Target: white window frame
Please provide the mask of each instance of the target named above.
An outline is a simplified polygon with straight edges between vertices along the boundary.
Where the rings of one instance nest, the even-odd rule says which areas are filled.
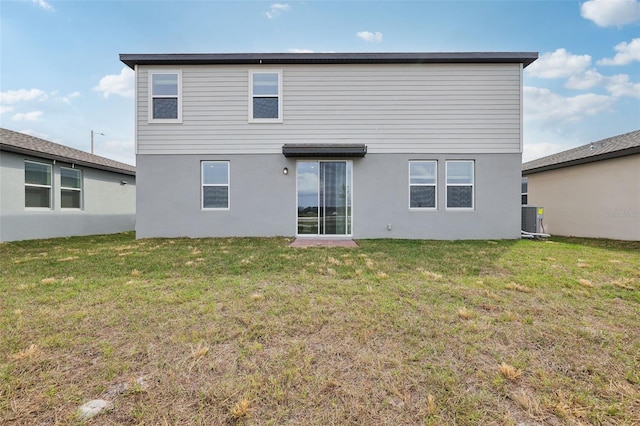
[[[248,95],[248,123],[283,123],[283,99],[282,76],[282,69],[261,69],[259,70],[249,70]],[[259,97],[271,98],[275,95],[254,95],[253,91],[254,87],[253,81],[256,74],[278,74],[278,92],[277,96],[278,102],[278,118],[254,118],[253,107],[253,102],[254,98]]]
[[[49,207],[30,207],[26,206],[26,192],[24,202],[26,210],[33,210],[48,211],[53,209],[53,168],[51,164],[44,163],[35,161],[25,160],[25,172],[26,170],[26,163],[35,164],[48,167],[50,184],[46,185],[27,183],[25,178],[24,186],[27,187],[48,188],[49,192]]]
[[[161,69],[154,70],[148,70],[148,123],[182,123],[182,104],[183,100],[182,87],[182,70],[170,69],[165,70]],[[161,74],[166,74],[177,75],[177,114],[177,118],[154,118],[153,113],[154,112],[153,103],[154,98],[175,98],[176,96],[172,95],[153,95],[153,75],[159,75]]]
[[[445,205],[447,210],[462,211],[470,211],[475,209],[475,160],[445,160]],[[458,186],[471,187],[471,207],[449,207],[448,202],[448,188],[451,186]],[[471,172],[471,183],[449,183],[448,167],[452,163],[471,163],[472,168]]]
[[[76,168],[68,167],[60,167],[60,208],[66,210],[82,210],[83,206],[83,175],[81,170]],[[67,187],[63,186],[62,179],[62,170],[64,169],[71,170],[75,172],[79,173],[79,177],[80,187],[78,188]],[[74,191],[79,192],[79,207],[63,207],[62,204],[63,197],[62,196],[62,192],[66,190],[67,191]]]
[[[528,205],[528,182],[528,177],[522,177],[521,184],[521,201],[522,205]],[[526,191],[524,192],[522,192],[522,185],[526,185]],[[526,197],[526,200],[527,202],[523,203],[522,202],[523,197]]]
[[[408,205],[410,210],[424,211],[427,210],[437,210],[438,206],[438,192],[437,188],[438,176],[438,160],[409,160],[408,180],[409,188],[408,201]],[[415,183],[411,183],[411,163],[433,163],[435,166],[435,182],[432,184]],[[411,187],[420,186],[433,187],[435,192],[434,196],[435,198],[435,202],[433,207],[411,207]]]
[[[201,163],[201,191],[200,189],[201,197],[201,210],[206,211],[221,211],[230,210],[231,199],[230,182],[230,161],[226,160],[202,160]],[[223,163],[227,165],[227,184],[204,184],[204,166],[208,163]],[[204,187],[227,187],[227,207],[204,207]]]

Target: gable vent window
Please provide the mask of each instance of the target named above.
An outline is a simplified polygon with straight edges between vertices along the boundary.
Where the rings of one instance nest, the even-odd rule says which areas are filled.
[[[268,122],[282,123],[282,71],[249,71],[250,85],[249,114],[249,122]]]

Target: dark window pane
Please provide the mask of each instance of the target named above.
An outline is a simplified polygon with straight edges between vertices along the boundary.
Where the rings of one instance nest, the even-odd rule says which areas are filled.
[[[523,193],[527,193],[528,191],[528,178],[523,178],[521,184],[521,192]]]
[[[74,190],[61,190],[61,208],[80,208],[80,198],[81,192]]]
[[[203,208],[228,208],[228,186],[204,186],[203,189]]]
[[[153,98],[153,119],[178,119],[178,98]]]
[[[47,165],[35,163],[27,162],[25,164],[25,183],[31,184],[42,185],[51,185],[51,167]]]
[[[253,119],[267,119],[271,118],[276,119],[278,118],[278,98],[277,97],[273,98],[253,98]]]
[[[61,187],[68,188],[75,188],[80,189],[81,187],[80,171],[72,169],[64,168],[60,168],[61,178]]]
[[[528,198],[527,194],[522,194],[521,197],[521,201],[523,205],[529,204],[528,203]]]
[[[447,186],[447,207],[452,208],[472,208],[472,196],[473,186]]]
[[[435,195],[435,187],[431,186],[410,186],[410,208],[435,208],[435,202],[436,204]]]
[[[44,208],[50,208],[50,188],[26,186],[25,189],[25,207]]]

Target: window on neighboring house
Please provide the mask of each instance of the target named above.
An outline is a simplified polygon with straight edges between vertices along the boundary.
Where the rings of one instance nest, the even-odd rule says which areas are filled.
[[[524,205],[528,204],[528,180],[527,176],[522,178],[521,187],[521,204]]]
[[[178,123],[182,121],[182,113],[181,98],[182,94],[181,71],[149,71],[149,122],[159,122]]]
[[[410,199],[409,206],[412,209],[436,209],[437,191],[436,192],[437,181],[437,161],[409,161],[409,188],[410,192],[409,199]]]
[[[202,209],[229,209],[229,161],[202,161]]]
[[[82,178],[81,171],[76,169],[61,167],[60,170],[61,179],[60,190],[60,196],[61,208],[76,209],[81,209],[82,191]]]
[[[249,71],[250,83],[249,122],[282,122],[282,75],[281,71]]]
[[[465,160],[463,161],[446,161],[446,205],[448,209],[474,209],[474,162]]]
[[[52,201],[51,193],[52,189],[52,165],[29,161],[25,161],[25,207],[30,208],[43,208],[50,209]]]

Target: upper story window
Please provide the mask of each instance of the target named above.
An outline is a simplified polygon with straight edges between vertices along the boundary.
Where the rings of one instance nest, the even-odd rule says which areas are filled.
[[[271,71],[249,71],[250,84],[249,115],[249,122],[274,122],[279,123],[283,121],[282,114],[282,72],[278,70]]]
[[[82,193],[82,175],[80,170],[76,169],[61,167],[60,170],[61,181],[60,188],[60,196],[61,208],[77,209],[81,209]]]
[[[51,190],[52,192],[52,165],[29,161],[25,161],[25,208],[42,208],[51,209],[52,204]]]
[[[463,161],[446,161],[446,203],[447,209],[474,209],[474,161],[465,160]]]
[[[182,76],[181,71],[149,71],[149,122],[168,123],[182,123]]]
[[[412,209],[436,209],[437,165],[437,161],[410,161],[409,164],[409,207]]]

